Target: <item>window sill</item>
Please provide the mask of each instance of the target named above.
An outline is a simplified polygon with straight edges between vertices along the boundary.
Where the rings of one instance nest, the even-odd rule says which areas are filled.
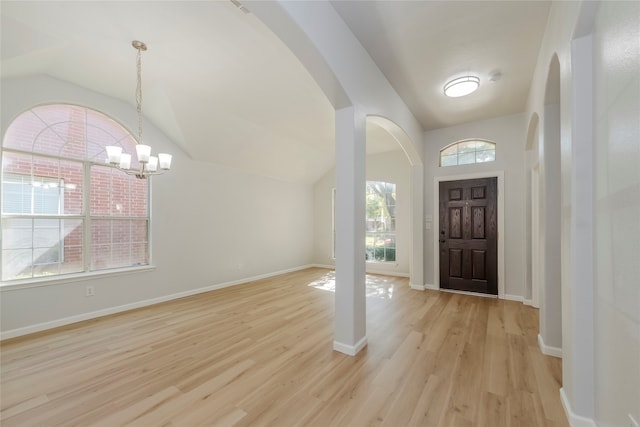
[[[117,276],[156,270],[154,265],[146,265],[140,266],[79,273],[75,273],[50,277],[44,277],[27,279],[23,279],[11,281],[0,281],[0,292],[39,287],[88,280],[112,276]]]

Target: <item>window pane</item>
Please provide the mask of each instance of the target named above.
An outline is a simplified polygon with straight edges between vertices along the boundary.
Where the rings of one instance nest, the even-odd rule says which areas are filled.
[[[40,248],[34,247],[33,251],[34,255],[34,263],[33,261],[34,268],[39,265],[56,264],[55,268],[56,272],[58,268],[57,265],[60,259],[60,245],[56,245],[48,248]]]
[[[460,141],[445,149],[441,150],[440,165],[442,167],[485,162],[495,161],[495,143],[490,141],[476,140]],[[456,155],[452,153],[459,153]]]
[[[470,153],[475,151],[476,149],[476,141],[466,141],[458,144],[458,152],[459,154],[466,153]]]
[[[5,218],[2,222],[2,244],[4,249],[31,249],[33,242],[33,220],[29,219]]]
[[[396,246],[395,241],[395,235],[393,234],[388,234],[384,236],[384,246],[387,248],[394,248],[394,250]]]
[[[11,280],[28,278],[32,277],[32,249],[4,249],[2,252],[2,280]]]
[[[5,152],[3,158],[3,212],[17,214],[44,214],[48,215],[69,214],[82,214],[82,195],[83,173],[82,163],[70,161],[60,161],[55,159]]]
[[[47,124],[40,119],[32,110],[22,114],[15,119],[8,128],[5,134],[5,137],[2,143],[3,148],[11,148],[26,151],[32,151],[33,143],[39,133],[47,127]]]
[[[56,215],[62,213],[61,196],[61,189],[56,179],[34,177],[32,185],[33,199],[33,209],[32,213],[37,214],[45,214]]]
[[[42,122],[46,123],[47,126],[43,132],[39,133],[33,141],[33,152],[73,158],[81,160],[86,159],[85,128],[86,130],[85,108],[71,105],[48,105],[34,108],[32,111]]]
[[[365,242],[366,254],[366,261],[370,261],[374,259],[375,238],[373,233],[366,233],[366,238],[365,236],[366,244]]]
[[[62,214],[73,215],[79,215],[83,213],[83,198],[84,190],[83,185],[84,179],[83,164],[79,162],[64,161],[60,161],[60,186],[63,197],[62,204]]]
[[[83,248],[84,242],[84,221],[81,219],[63,219],[61,224],[63,244],[63,251],[62,262],[60,268],[60,273],[80,272],[84,270],[84,252]]]
[[[148,264],[148,220],[94,220],[91,224],[92,252],[91,269],[99,269],[118,268]]]
[[[78,272],[83,270],[83,221],[79,219],[28,219],[6,218],[2,221],[3,253],[3,280],[9,280],[63,273]]]
[[[457,153],[456,155],[452,155],[442,156],[441,159],[441,166],[454,166],[458,164],[458,158]]]
[[[111,167],[95,165],[91,167],[91,214],[94,216],[123,216],[148,217],[148,180],[141,179],[131,176]]]
[[[124,151],[130,153],[135,153],[135,146],[136,142],[126,129],[114,120],[95,110],[87,109],[86,115],[88,140],[92,145],[103,147],[107,145],[121,145]],[[89,158],[91,158],[91,149],[90,154]]]
[[[31,211],[31,186],[26,183],[24,177],[18,176],[5,176],[3,182],[2,188],[3,204],[3,213],[18,214]]]
[[[461,154],[459,155],[458,164],[460,165],[467,164],[471,164],[475,163],[475,153],[473,152],[469,152],[471,153],[467,153]]]
[[[109,216],[111,212],[111,202],[110,198],[111,188],[111,176],[114,170],[112,167],[91,166],[90,181],[91,188],[90,192],[91,196],[90,205],[90,209],[91,215]]]
[[[395,232],[396,184],[378,181],[367,181],[366,186],[366,212],[367,216],[366,221],[366,259],[369,261],[376,261],[383,262],[387,260],[387,245],[390,244],[395,248]],[[395,251],[391,250],[394,252],[393,258],[395,259]]]
[[[495,150],[495,144],[491,142],[487,141],[476,141],[476,151],[493,150]]]
[[[34,219],[34,233],[33,244],[34,248],[52,248],[59,245],[62,240],[61,236],[60,223],[61,220],[55,219]]]
[[[476,154],[476,163],[480,163],[489,162],[495,161],[495,150],[487,150],[483,151],[478,151]]]
[[[389,262],[394,262],[396,259],[396,252],[395,248],[385,248],[385,250],[384,261]]]
[[[457,155],[458,151],[458,144],[455,144],[441,151],[441,155],[443,156],[452,155]]]

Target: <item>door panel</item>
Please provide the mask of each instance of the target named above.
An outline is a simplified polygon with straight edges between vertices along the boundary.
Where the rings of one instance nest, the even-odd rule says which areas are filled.
[[[451,289],[497,295],[498,291],[497,280],[497,178],[484,178],[469,180],[440,182],[440,288]]]

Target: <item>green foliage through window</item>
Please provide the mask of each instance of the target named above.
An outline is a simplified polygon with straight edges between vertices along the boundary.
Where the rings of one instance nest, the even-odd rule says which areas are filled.
[[[396,258],[396,184],[378,181],[367,181],[366,186],[366,257],[367,261],[387,262],[395,262]]]

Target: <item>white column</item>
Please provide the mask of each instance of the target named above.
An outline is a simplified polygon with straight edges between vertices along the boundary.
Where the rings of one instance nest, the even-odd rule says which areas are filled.
[[[336,262],[335,325],[334,350],[350,355],[354,355],[367,345],[366,332],[365,264],[365,217],[366,115],[356,107],[351,106],[336,111],[335,127],[336,177]]]

